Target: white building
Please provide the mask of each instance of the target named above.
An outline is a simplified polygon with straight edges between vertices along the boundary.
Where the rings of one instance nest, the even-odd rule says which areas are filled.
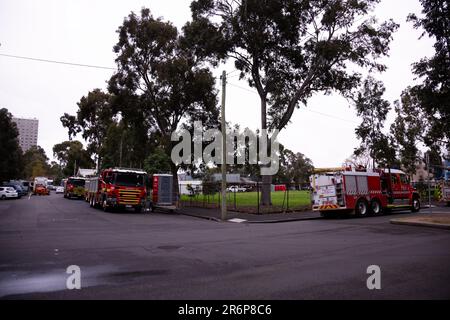
[[[92,177],[96,176],[96,170],[94,169],[87,169],[79,168],[77,174],[77,176],[82,177]]]
[[[198,194],[202,192],[202,181],[198,180],[191,180],[187,181],[178,181],[179,185],[179,191],[180,195],[190,195],[192,190],[193,190]]]
[[[34,119],[15,118],[11,119],[16,123],[18,129],[19,135],[19,144],[23,152],[25,152],[33,146],[37,146],[38,134],[38,128],[39,120],[35,118]]]

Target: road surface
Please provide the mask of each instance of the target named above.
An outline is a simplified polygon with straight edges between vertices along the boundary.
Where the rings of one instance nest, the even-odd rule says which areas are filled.
[[[46,196],[0,201],[0,298],[5,299],[419,299],[450,299],[450,232],[438,229],[393,225],[388,220],[405,214],[359,219],[331,219],[273,224],[247,224],[221,223],[168,213],[137,214],[133,213],[107,213],[90,208],[84,201],[64,199],[61,194]],[[72,265],[79,266],[81,271],[81,290],[67,290],[67,268]],[[372,265],[380,266],[381,273],[381,290],[368,290],[366,283],[368,277],[367,268]]]

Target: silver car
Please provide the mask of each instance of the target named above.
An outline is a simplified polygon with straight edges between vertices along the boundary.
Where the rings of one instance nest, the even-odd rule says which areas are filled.
[[[0,199],[3,200],[7,199],[8,198],[18,198],[19,196],[16,190],[12,187],[0,187]]]

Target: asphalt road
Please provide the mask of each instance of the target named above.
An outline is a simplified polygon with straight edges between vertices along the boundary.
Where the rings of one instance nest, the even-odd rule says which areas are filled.
[[[59,195],[0,201],[0,297],[4,299],[193,299],[450,299],[450,232],[438,229],[393,225],[388,220],[402,214],[359,219],[332,219],[271,224],[245,224],[221,223],[168,213],[137,214],[133,213],[107,213],[90,208],[85,202],[65,199]],[[66,267],[77,264],[81,270],[81,290],[66,290]],[[381,290],[367,290],[367,268],[370,264],[381,267]]]

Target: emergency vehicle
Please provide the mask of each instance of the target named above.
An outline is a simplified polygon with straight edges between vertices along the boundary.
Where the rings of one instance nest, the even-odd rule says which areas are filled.
[[[420,200],[419,193],[412,186],[409,182],[408,176],[404,172],[394,169],[379,169],[351,168],[342,168],[316,169],[310,179],[312,190],[312,205],[313,211],[318,211],[324,216],[330,213],[352,213],[357,216],[378,215],[393,209],[411,209],[412,213],[420,210]]]
[[[101,208],[105,211],[109,211],[113,209],[118,209],[133,208],[136,212],[140,212],[145,205],[146,195],[146,187],[148,179],[147,173],[139,169],[121,168],[113,168],[103,170],[99,177],[89,178],[87,185],[89,189],[87,199],[91,207]]]
[[[35,177],[34,181],[33,182],[33,194],[36,195],[49,195],[50,193],[50,191],[47,185],[48,181],[48,178],[44,177]]]
[[[74,197],[79,198],[79,199],[83,198],[85,191],[85,180],[87,179],[80,177],[69,177],[68,179],[64,181],[64,197],[70,199]]]

